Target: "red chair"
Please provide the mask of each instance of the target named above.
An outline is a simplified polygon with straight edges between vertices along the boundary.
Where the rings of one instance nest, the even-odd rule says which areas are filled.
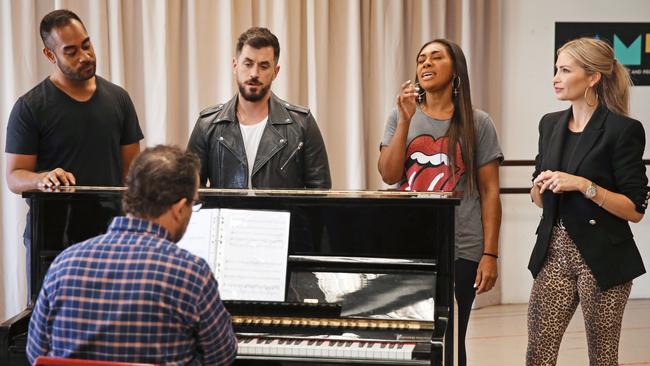
[[[151,364],[137,363],[119,362],[107,361],[93,360],[73,359],[43,356],[38,356],[35,361],[34,366],[157,366],[159,365]]]

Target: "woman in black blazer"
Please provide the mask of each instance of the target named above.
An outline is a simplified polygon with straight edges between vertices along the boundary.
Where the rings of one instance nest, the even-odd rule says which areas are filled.
[[[530,259],[529,268],[535,278],[529,304],[527,365],[554,365],[563,334],[579,302],[583,310],[591,365],[617,365],[619,340],[623,313],[632,286],[632,279],[646,272],[628,222],[639,222],[643,217],[650,195],[642,157],[645,149],[645,134],[641,122],[627,117],[631,81],[627,70],[615,60],[612,48],[601,40],[582,38],[569,42],[559,49],[556,65],[557,72],[553,80],[556,98],[572,102],[570,109],[545,115],[539,125],[539,146],[531,195],[533,202],[544,210],[537,231],[537,240]]]

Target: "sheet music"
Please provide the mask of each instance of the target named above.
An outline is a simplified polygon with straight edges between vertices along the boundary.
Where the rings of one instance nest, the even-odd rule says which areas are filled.
[[[288,212],[252,210],[243,210],[221,209],[221,227],[219,232],[216,275],[220,286],[220,294],[224,300],[284,301],[287,263],[290,216]]]
[[[216,209],[203,209],[192,215],[185,234],[177,245],[206,260],[219,282],[220,297],[225,300],[284,301],[285,293],[290,216],[289,212],[254,210]]]
[[[180,247],[206,260],[213,272],[215,272],[216,246],[216,241],[219,222],[218,217],[220,213],[220,209],[204,209],[193,213],[187,227],[185,234],[177,244]]]

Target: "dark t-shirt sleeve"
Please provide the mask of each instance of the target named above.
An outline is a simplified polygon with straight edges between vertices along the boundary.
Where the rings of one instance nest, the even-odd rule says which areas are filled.
[[[6,138],[5,153],[35,155],[38,153],[39,135],[37,126],[31,110],[23,97],[20,97],[14,105],[9,118],[6,133]]]
[[[143,139],[143,134],[140,127],[138,118],[132,101],[130,97],[126,91],[122,89],[122,94],[124,113],[124,119],[122,135],[120,141],[120,145],[127,145],[135,143]]]

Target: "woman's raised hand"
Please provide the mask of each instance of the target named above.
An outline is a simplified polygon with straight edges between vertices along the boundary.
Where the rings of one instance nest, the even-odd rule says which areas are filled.
[[[409,123],[416,110],[416,99],[418,96],[418,88],[409,80],[400,86],[400,91],[397,97],[397,107],[399,111],[400,116],[400,122]]]

